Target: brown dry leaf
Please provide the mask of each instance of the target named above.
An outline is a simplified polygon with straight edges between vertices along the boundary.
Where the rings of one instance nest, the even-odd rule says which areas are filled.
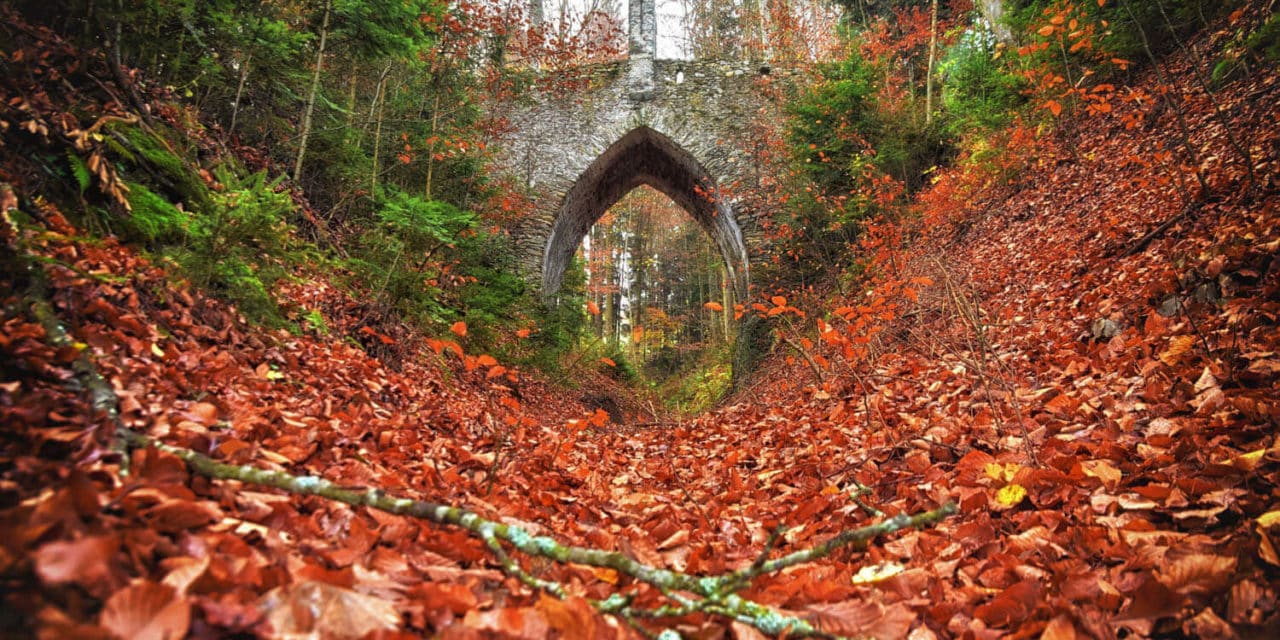
[[[525,608],[501,608],[481,612],[474,610],[468,612],[462,622],[465,627],[507,638],[523,638],[531,640],[541,640],[549,635],[550,628],[543,614],[535,608],[527,607]]]
[[[304,581],[276,588],[264,595],[257,605],[278,634],[312,635],[323,630],[324,637],[337,639],[360,638],[377,630],[394,630],[400,626],[401,618],[394,604],[386,600],[318,581]]]
[[[1258,555],[1262,559],[1273,566],[1280,566],[1280,555],[1275,547],[1266,530],[1258,526],[1255,530],[1259,537]]]
[[[1069,617],[1065,615],[1059,615],[1051,620],[1040,636],[1040,640],[1075,640],[1078,636],[1074,625]]]
[[[905,636],[917,616],[906,604],[898,602],[887,606],[878,602],[866,600],[849,600],[842,602],[829,604],[811,605],[804,617],[821,630],[830,634],[876,638],[880,640],[895,640]]]
[[[1115,490],[1119,484],[1122,478],[1122,472],[1105,460],[1090,460],[1081,462],[1081,467],[1086,476],[1098,478],[1108,490]]]
[[[730,629],[732,633],[732,637],[736,640],[767,640],[766,636],[755,628],[744,623],[735,620],[730,622]]]
[[[118,591],[109,598],[101,614],[100,624],[121,638],[129,640],[179,640],[186,635],[190,622],[190,604],[171,586],[142,581]]]
[[[1231,557],[1203,554],[1191,554],[1173,560],[1157,574],[1157,579],[1169,589],[1183,595],[1209,595],[1226,588],[1237,566],[1237,560]]]
[[[118,540],[113,536],[90,536],[71,541],[57,541],[46,544],[37,549],[34,555],[36,573],[47,584],[53,585],[73,582],[84,585],[106,582],[110,574],[109,561],[119,547]]]
[[[204,526],[219,519],[219,515],[216,508],[207,503],[177,499],[167,500],[145,512],[144,517],[156,531],[163,533],[176,533]]]
[[[1223,620],[1210,608],[1205,608],[1193,618],[1183,623],[1183,630],[1188,636],[1208,640],[1229,640],[1239,637],[1227,622]]]
[[[162,583],[175,589],[179,595],[185,595],[191,584],[200,578],[208,568],[210,563],[209,555],[198,559],[189,557],[176,558],[172,561],[173,567],[163,579]]]
[[[597,618],[593,608],[586,600],[578,597],[571,597],[566,600],[562,600],[542,594],[534,607],[543,615],[551,629],[559,632],[561,638],[568,640],[593,640],[607,636],[602,629],[598,629]]]

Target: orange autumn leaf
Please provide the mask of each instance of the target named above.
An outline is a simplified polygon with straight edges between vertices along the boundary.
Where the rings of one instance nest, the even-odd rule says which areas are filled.
[[[460,337],[466,337],[468,330],[467,324],[463,321],[457,321],[450,327],[450,331]]]
[[[527,338],[531,335],[531,330],[527,328],[523,328],[516,331],[515,334],[517,337],[522,339]]]
[[[600,358],[600,362],[610,367],[616,367],[617,365],[615,361],[610,358],[606,357]]]
[[[142,581],[114,593],[107,601],[101,615],[101,625],[119,637],[140,640],[163,640],[169,638],[181,638],[185,636],[190,624],[190,606],[185,598],[179,596],[176,590],[171,586]]]
[[[719,303],[712,301],[704,304],[705,308],[713,312],[719,312],[723,311],[724,307]]]
[[[591,315],[600,315],[601,311],[598,305],[593,301],[588,301],[586,304],[586,308]]]
[[[787,299],[782,296],[774,296],[769,299],[775,307],[785,307],[787,304]]]

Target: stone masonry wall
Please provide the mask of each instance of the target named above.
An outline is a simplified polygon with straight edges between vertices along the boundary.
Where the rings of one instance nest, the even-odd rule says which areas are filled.
[[[626,172],[629,162],[635,162],[642,181],[668,192],[679,180],[658,184],[650,173],[670,155],[691,159],[712,185],[754,184],[758,176],[749,156],[739,149],[745,145],[748,124],[767,103],[762,97],[760,84],[791,81],[793,73],[744,62],[654,60],[648,55],[632,55],[629,60],[580,68],[567,72],[589,89],[581,91],[535,93],[525,104],[500,105],[498,112],[509,120],[511,135],[498,141],[500,169],[518,178],[533,194],[537,211],[512,231],[525,273],[540,286],[558,288],[559,273],[542,273],[549,255],[565,253],[567,246],[549,247],[557,219],[566,211],[566,196],[597,159],[630,132],[645,126],[676,145],[675,154],[650,151],[651,158],[631,157],[617,149],[610,156],[615,172]],[[751,212],[739,210],[736,203],[726,198],[721,204],[734,229],[715,230],[706,215],[691,211],[712,237],[745,288],[749,272],[746,254],[735,258],[734,228],[740,245],[758,246],[757,230]],[[562,223],[554,243],[576,245],[582,237]],[[667,193],[684,206],[679,196]]]

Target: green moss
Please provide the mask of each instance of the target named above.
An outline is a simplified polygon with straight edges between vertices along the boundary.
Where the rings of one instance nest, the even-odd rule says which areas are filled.
[[[157,194],[141,183],[126,183],[131,211],[123,218],[122,222],[127,235],[133,239],[153,243],[181,242],[185,236],[190,217],[188,213],[180,210],[163,197]]]

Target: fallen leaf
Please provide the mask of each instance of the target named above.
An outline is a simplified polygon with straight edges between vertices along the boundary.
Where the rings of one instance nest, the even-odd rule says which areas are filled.
[[[179,640],[186,635],[190,622],[190,605],[172,586],[142,581],[115,592],[107,601],[100,617],[100,624],[121,638],[129,640]]]
[[[308,580],[274,588],[258,600],[258,606],[276,633],[284,635],[310,635],[322,632],[324,638],[347,639],[359,638],[379,630],[393,630],[401,625],[401,617],[395,605],[387,600],[323,582]]]

